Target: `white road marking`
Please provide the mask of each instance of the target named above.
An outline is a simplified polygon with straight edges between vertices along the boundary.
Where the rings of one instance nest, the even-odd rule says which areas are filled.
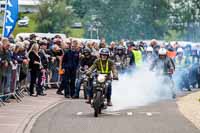
[[[111,115],[115,115],[118,116],[122,114],[119,112],[103,112],[103,114]]]
[[[148,116],[152,116],[152,113],[151,112],[147,112],[146,115]]]
[[[148,116],[153,116],[155,113],[155,115],[158,114],[162,114],[159,112],[137,112],[140,114],[144,114]]]
[[[132,116],[133,114],[133,112],[127,112],[128,117],[129,116]]]
[[[77,115],[79,116],[83,115],[83,112],[78,112]]]

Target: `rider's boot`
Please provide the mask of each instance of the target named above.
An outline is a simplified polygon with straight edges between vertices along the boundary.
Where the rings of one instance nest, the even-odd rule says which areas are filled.
[[[173,93],[172,98],[175,99],[176,99],[176,95],[177,94]]]
[[[91,97],[88,97],[88,101],[86,101],[87,104],[91,104]]]
[[[107,101],[107,106],[112,106],[111,98],[108,98]]]

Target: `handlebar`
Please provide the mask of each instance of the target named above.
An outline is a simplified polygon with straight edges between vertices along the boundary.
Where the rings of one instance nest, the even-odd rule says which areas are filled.
[[[161,72],[161,74],[167,74],[171,75],[175,72],[173,70],[169,70],[166,72]],[[157,72],[155,70],[151,72]]]

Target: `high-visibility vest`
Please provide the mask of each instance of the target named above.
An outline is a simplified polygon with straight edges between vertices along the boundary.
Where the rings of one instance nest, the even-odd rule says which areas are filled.
[[[104,69],[103,67],[102,60],[100,60],[101,73],[104,74],[110,74],[111,71],[109,71],[109,67],[108,60],[106,62],[106,68]]]
[[[132,52],[135,60],[136,67],[141,67],[142,63],[142,55],[141,51],[137,50],[133,50]]]
[[[184,56],[181,61],[181,63],[178,59],[178,57],[176,57],[175,62],[177,68],[180,69],[189,67],[191,64],[191,60],[193,60],[189,57],[186,57]]]
[[[180,61],[177,56],[175,60],[176,67],[177,69],[181,69],[185,67],[185,58],[183,57]]]
[[[186,56],[185,59],[185,64],[187,67],[191,65],[192,63],[192,58],[190,56]]]

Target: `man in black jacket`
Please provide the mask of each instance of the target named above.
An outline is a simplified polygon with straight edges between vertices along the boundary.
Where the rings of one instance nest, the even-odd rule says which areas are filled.
[[[80,60],[80,70],[85,71],[92,66],[94,62],[97,58],[96,56],[91,55],[91,51],[92,52],[89,48],[85,48],[84,50],[83,48],[83,55]],[[76,93],[74,97],[72,98],[79,98],[79,95],[81,84],[83,81],[83,79],[79,78],[78,79],[76,83]],[[93,94],[92,93],[92,83],[93,79],[91,77],[88,82],[88,89],[87,87],[89,97],[88,98],[88,99],[92,99],[91,98]]]
[[[69,50],[66,51],[63,58],[62,65],[62,69],[64,70],[64,74],[62,78],[61,85],[59,89],[61,90],[64,89],[64,92],[65,98],[69,98],[74,96],[75,92],[75,87],[76,73],[79,63],[79,51],[78,53],[76,49],[77,45],[77,42],[74,41],[72,45],[70,46]]]

